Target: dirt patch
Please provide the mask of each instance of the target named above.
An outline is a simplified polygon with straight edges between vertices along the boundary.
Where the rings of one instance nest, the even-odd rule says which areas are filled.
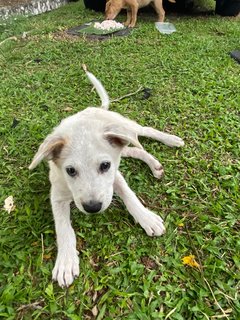
[[[79,41],[79,37],[78,37],[74,35],[68,34],[64,31],[60,31],[62,32],[57,32],[52,34],[52,38],[57,41],[70,41],[75,42]]]
[[[27,37],[27,39],[33,41],[38,42],[42,40],[46,40],[47,39],[53,41],[72,42],[77,42],[81,39],[80,37],[67,34],[65,31],[60,31],[56,32],[42,35],[32,35],[28,34]],[[63,110],[66,112],[70,112],[72,110],[67,107]],[[74,205],[73,208],[76,208]]]
[[[6,7],[6,6],[10,7],[14,7],[20,5],[26,4],[31,2],[31,0],[1,0],[0,7],[0,8],[2,7]]]

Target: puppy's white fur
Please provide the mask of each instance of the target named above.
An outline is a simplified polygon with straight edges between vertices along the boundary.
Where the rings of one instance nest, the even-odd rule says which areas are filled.
[[[44,141],[39,148],[29,168],[33,169],[44,159],[48,160],[50,165],[51,201],[55,224],[57,238],[58,252],[55,266],[52,273],[53,279],[58,281],[60,286],[69,286],[79,274],[79,260],[76,245],[76,238],[70,220],[70,204],[73,200],[81,212],[88,213],[88,205],[97,204],[98,208],[92,209],[99,212],[104,211],[111,203],[113,192],[119,195],[122,199],[130,213],[146,232],[150,236],[161,236],[165,230],[162,219],[157,215],[144,207],[129,187],[118,169],[121,155],[134,157],[145,161],[151,169],[155,177],[160,178],[163,172],[161,164],[151,155],[144,150],[138,140],[138,136],[146,136],[160,141],[169,146],[184,146],[183,140],[176,136],[164,133],[149,127],[144,127],[114,112],[107,110],[109,105],[109,96],[98,79],[92,74],[87,72],[88,77],[95,87],[102,101],[102,108],[90,107],[78,113],[63,120]],[[105,171],[101,172],[101,165],[107,163],[111,166]],[[74,176],[69,175],[68,168],[74,168]],[[135,147],[127,147],[129,143]]]

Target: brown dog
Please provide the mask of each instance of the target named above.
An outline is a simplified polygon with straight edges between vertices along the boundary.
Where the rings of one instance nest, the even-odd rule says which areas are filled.
[[[153,4],[156,11],[158,15],[158,20],[159,22],[163,22],[165,17],[165,12],[162,5],[162,0],[107,0],[105,11],[107,21],[108,20],[112,20],[116,18],[116,17],[122,9],[127,9],[127,19],[125,23],[124,24],[129,27],[134,27],[136,23],[137,19],[137,13],[139,8],[144,7],[150,4]],[[175,0],[169,0],[169,2],[175,3]]]

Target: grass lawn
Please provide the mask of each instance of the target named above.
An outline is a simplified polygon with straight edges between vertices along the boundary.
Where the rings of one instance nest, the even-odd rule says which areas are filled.
[[[167,21],[173,22],[178,31],[170,36],[161,35],[154,27],[155,16],[140,15],[137,26],[129,37],[115,38],[102,42],[67,36],[65,30],[96,18],[102,18],[101,14],[85,10],[81,1],[63,7],[53,12],[34,17],[0,23],[0,42],[9,37],[17,37],[0,44],[0,155],[1,159],[0,180],[0,199],[1,203],[0,220],[0,319],[127,319],[131,320],[168,319],[180,320],[203,319],[240,319],[239,287],[240,276],[239,163],[240,137],[239,111],[240,101],[240,65],[229,57],[229,51],[239,48],[240,23],[234,18],[224,18],[212,16],[195,16],[167,15]],[[165,170],[165,177],[159,181],[155,179],[146,165],[136,160],[122,159],[121,170],[131,187],[146,206],[163,217],[167,228],[166,234],[159,238],[149,238],[133,220],[119,199],[115,198],[110,208],[102,215],[86,216],[74,208],[72,212],[72,223],[77,235],[81,272],[79,277],[69,289],[62,289],[50,279],[56,255],[55,233],[49,198],[48,168],[45,162],[30,173],[28,167],[39,145],[44,138],[61,119],[90,105],[99,105],[99,99],[81,68],[82,62],[102,81],[112,99],[134,92],[141,86],[151,89],[151,97],[143,100],[143,93],[113,103],[110,108],[142,124],[177,134],[185,140],[185,148],[173,149],[147,139],[140,140],[145,148],[161,161]],[[9,213],[3,209],[4,199],[11,195],[14,199],[16,209]],[[182,258],[194,254],[199,267],[183,265]]]

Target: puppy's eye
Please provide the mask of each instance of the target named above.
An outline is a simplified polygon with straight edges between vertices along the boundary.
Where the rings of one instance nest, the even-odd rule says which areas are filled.
[[[75,168],[71,166],[70,166],[66,168],[66,171],[69,176],[73,177],[77,175],[77,172]]]
[[[99,169],[101,173],[107,172],[109,169],[111,165],[111,163],[107,161],[103,162],[100,164],[100,165]]]

